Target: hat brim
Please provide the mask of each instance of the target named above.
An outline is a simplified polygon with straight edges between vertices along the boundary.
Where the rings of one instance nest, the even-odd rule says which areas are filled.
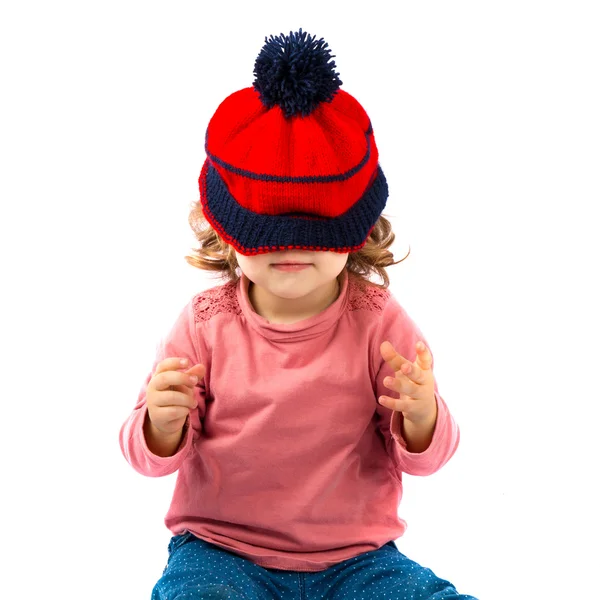
[[[296,249],[345,253],[355,252],[364,247],[370,234],[386,205],[388,194],[387,182],[379,164],[374,179],[360,199],[342,215],[332,218],[315,217],[307,214],[269,215],[258,214],[239,205],[230,193],[217,171],[208,158],[204,164],[199,178],[200,198],[205,217],[221,238],[241,254],[248,256],[277,251]]]

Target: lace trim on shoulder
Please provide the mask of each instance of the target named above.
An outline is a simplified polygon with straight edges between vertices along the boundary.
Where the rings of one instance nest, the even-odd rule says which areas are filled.
[[[222,313],[241,315],[242,311],[236,296],[236,285],[233,281],[204,291],[197,295],[193,300],[193,305],[194,319],[196,323],[207,321],[216,315]]]
[[[390,292],[386,289],[382,289],[376,286],[363,281],[356,277],[351,277],[350,282],[348,309],[351,311],[364,309],[376,312],[382,312],[390,296]]]
[[[225,313],[241,316],[242,312],[237,299],[235,282],[229,283],[206,290],[197,295],[193,300],[194,319],[196,323],[207,321],[218,314]],[[390,296],[390,292],[363,281],[355,277],[351,277],[349,284],[349,293],[348,310],[352,311],[364,309],[376,312],[382,312]]]

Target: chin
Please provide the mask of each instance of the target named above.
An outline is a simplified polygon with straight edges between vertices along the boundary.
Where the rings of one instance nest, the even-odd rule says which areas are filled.
[[[273,294],[282,298],[289,299],[296,299],[304,296],[316,289],[314,286],[308,286],[298,283],[292,283],[288,286],[266,286],[268,291]]]

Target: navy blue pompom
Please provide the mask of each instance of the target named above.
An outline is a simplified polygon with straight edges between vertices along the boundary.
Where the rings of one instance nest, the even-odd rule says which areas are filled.
[[[255,79],[253,86],[259,92],[261,101],[268,109],[277,104],[281,107],[286,118],[297,114],[307,116],[322,102],[330,102],[342,83],[335,71],[336,66],[327,44],[323,39],[317,40],[300,29],[299,32],[284,36],[265,38],[265,44],[256,60],[254,70]]]

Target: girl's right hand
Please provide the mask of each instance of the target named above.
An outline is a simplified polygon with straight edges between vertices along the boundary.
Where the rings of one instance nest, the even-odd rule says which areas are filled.
[[[166,358],[158,364],[154,375],[148,383],[146,394],[146,402],[150,421],[155,428],[164,435],[172,435],[181,431],[189,414],[190,410],[197,407],[197,402],[194,396],[194,388],[198,382],[192,380],[191,376],[196,375],[198,380],[204,377],[206,369],[202,364],[197,364],[185,371],[177,370],[186,367],[180,363],[181,358]]]

